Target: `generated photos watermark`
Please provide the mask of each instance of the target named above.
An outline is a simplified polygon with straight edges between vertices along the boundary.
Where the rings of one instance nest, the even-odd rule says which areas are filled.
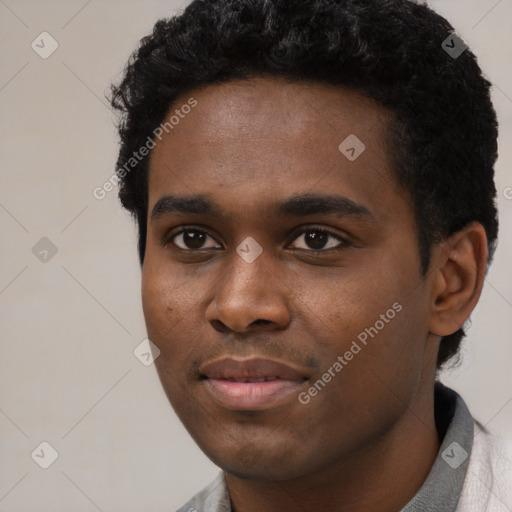
[[[177,126],[184,117],[198,104],[197,100],[192,97],[178,109],[175,109],[173,114],[166,121],[162,123],[148,136],[146,141],[138,150],[133,152],[132,156],[128,160],[122,167],[118,168],[117,172],[113,174],[100,186],[94,188],[93,193],[94,198],[98,200],[103,200],[109,192],[110,192],[119,184],[120,180],[136,168],[140,161],[142,161],[156,145],[155,138],[161,141],[164,132],[168,133]]]
[[[385,313],[380,315],[379,319],[371,326],[366,328],[357,335],[356,339],[353,340],[349,348],[343,355],[339,355],[337,359],[307,391],[301,392],[298,396],[298,401],[305,405],[309,403],[313,397],[317,396],[333,378],[342,371],[355,356],[360,353],[363,348],[367,346],[369,338],[373,338],[390,323],[403,308],[399,302],[395,302]]]

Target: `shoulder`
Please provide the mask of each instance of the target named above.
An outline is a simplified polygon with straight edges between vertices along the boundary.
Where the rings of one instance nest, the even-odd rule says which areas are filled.
[[[185,504],[175,512],[231,512],[231,507],[229,497],[225,480],[224,473],[221,472],[212,482],[195,495]]]
[[[491,434],[477,422],[475,422],[473,444],[469,460],[466,477],[460,499],[457,508],[457,512],[510,512],[512,508],[512,470],[511,443],[498,439]]]

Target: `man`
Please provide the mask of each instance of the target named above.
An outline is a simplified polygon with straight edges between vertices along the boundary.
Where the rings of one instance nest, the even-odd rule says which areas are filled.
[[[461,397],[435,380],[438,369],[457,353],[465,322],[478,301],[497,235],[493,166],[496,159],[497,120],[489,96],[489,82],[483,78],[475,58],[448,22],[423,5],[404,0],[195,0],[177,17],[159,21],[129,62],[122,82],[113,88],[112,105],[121,111],[119,170],[121,202],[138,220],[143,307],[149,337],[160,352],[155,362],[162,385],[181,421],[206,455],[223,470],[218,479],[184,505],[181,511],[427,511],[512,510],[507,491],[511,474],[493,454],[489,434],[473,419]]]

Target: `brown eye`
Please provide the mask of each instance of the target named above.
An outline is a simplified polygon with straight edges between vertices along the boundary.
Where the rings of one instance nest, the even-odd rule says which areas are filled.
[[[305,249],[309,249],[313,251],[322,251],[330,249],[339,249],[349,245],[349,243],[341,237],[330,232],[324,229],[316,228],[310,228],[306,230],[298,237],[294,240],[299,240],[303,238],[303,247],[295,247],[293,248]]]
[[[209,237],[213,242],[213,238],[211,237],[204,231],[196,229],[186,228],[175,234],[171,237],[167,243],[172,243],[182,250],[195,250],[213,248],[217,247],[217,245],[203,246]]]

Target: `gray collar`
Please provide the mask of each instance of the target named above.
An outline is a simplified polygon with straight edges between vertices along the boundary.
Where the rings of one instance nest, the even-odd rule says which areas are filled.
[[[437,430],[442,441],[438,455],[428,476],[423,485],[412,499],[400,512],[455,512],[462,491],[473,443],[474,420],[462,398],[454,391],[436,381],[435,386],[435,413]]]
[[[433,466],[426,480],[417,493],[400,512],[455,512],[462,490],[472,449],[474,421],[464,401],[457,393],[436,381],[434,394],[436,427],[442,441],[440,450]],[[200,512],[232,512],[224,474],[220,473],[214,481],[197,494],[176,512],[189,512],[193,510]]]

